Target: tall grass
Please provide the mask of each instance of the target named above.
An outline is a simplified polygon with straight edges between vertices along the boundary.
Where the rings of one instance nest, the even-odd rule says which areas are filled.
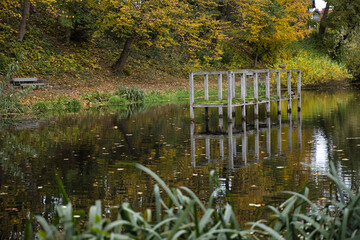
[[[325,83],[329,83],[334,82],[341,81],[352,78],[352,76],[348,71],[345,64],[339,62],[334,60],[323,51],[319,50],[316,44],[315,40],[310,38],[290,45],[280,54],[280,57],[275,65],[276,66],[281,63],[286,65],[286,69],[301,69],[302,81],[302,86],[313,86],[315,85],[320,86]],[[296,79],[293,79],[295,85],[296,83]]]
[[[210,177],[210,198],[206,204],[189,189],[184,187],[170,189],[156,174],[149,169],[139,164],[132,164],[147,173],[156,180],[157,184],[154,184],[155,210],[148,209],[143,213],[133,211],[128,203],[124,203],[119,207],[117,219],[113,221],[104,217],[100,201],[96,201],[95,205],[91,206],[87,216],[81,211],[74,211],[58,176],[57,180],[64,197],[65,206],[59,206],[55,209],[57,214],[54,223],[50,224],[41,216],[34,217],[40,224],[42,229],[35,235],[40,239],[187,239],[360,239],[360,191],[354,193],[337,175],[335,165],[330,162],[330,172],[324,172],[332,182],[333,187],[328,198],[333,200],[324,206],[319,207],[317,203],[309,198],[309,188],[305,187],[300,193],[292,192],[285,192],[291,196],[277,208],[268,206],[274,213],[273,218],[268,221],[260,220],[256,222],[249,223],[249,229],[240,229],[231,205],[227,204],[223,207],[215,206],[215,199],[218,192],[223,191],[219,187],[215,172],[211,170]],[[26,236],[31,236],[31,220],[26,227]]]
[[[15,92],[12,86],[8,86],[10,85],[5,81],[1,81],[3,82],[0,82],[0,118],[3,119],[7,119],[12,118],[18,114],[23,113],[25,112],[26,108],[21,104],[20,99],[22,97],[32,90],[29,88],[19,92]]]
[[[56,209],[57,216],[53,224],[49,224],[41,215],[34,218],[40,223],[42,230],[37,233],[37,238],[42,239],[151,239],[239,239],[243,238],[246,231],[241,230],[237,221],[232,207],[228,204],[221,208],[216,207],[214,201],[218,192],[222,190],[218,188],[210,188],[211,194],[208,203],[204,204],[189,188],[183,187],[171,189],[153,171],[139,164],[133,164],[137,167],[152,176],[158,183],[154,185],[155,207],[154,211],[148,209],[143,213],[136,212],[131,209],[128,202],[120,205],[117,219],[113,221],[103,217],[103,212],[100,201],[96,201],[95,205],[91,206],[87,217],[87,221],[85,225],[80,224],[84,218],[83,214],[74,212],[60,182],[60,188],[64,194],[65,202],[65,206],[58,206]],[[216,185],[217,183],[214,170],[210,174],[211,183]],[[28,226],[27,233],[30,233],[30,226]],[[162,191],[167,194],[161,194]]]

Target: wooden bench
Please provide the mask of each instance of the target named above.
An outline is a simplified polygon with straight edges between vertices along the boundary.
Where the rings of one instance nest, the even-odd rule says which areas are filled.
[[[33,86],[37,87],[42,86],[45,88],[46,85],[44,81],[40,80],[35,77],[33,78],[13,78],[12,81],[13,85],[16,86],[20,86],[21,88],[29,86]]]

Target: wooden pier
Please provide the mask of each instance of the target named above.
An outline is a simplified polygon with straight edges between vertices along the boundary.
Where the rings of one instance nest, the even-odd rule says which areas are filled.
[[[260,122],[259,119],[255,119],[254,124],[250,125],[243,121],[241,122],[241,126],[235,127],[235,123],[231,122],[227,123],[227,129],[223,129],[223,119],[219,117],[219,126],[220,132],[214,132],[208,131],[201,133],[195,133],[195,123],[191,121],[190,126],[191,156],[191,163],[192,167],[200,166],[196,159],[199,153],[196,149],[196,140],[205,141],[205,155],[205,165],[227,159],[229,165],[229,169],[242,168],[252,164],[257,163],[261,160],[269,159],[273,156],[277,156],[281,155],[284,148],[282,142],[287,141],[287,146],[288,150],[291,150],[293,145],[293,135],[294,125],[297,125],[297,133],[298,137],[297,141],[300,149],[302,146],[301,114],[295,122],[292,118],[292,113],[289,112],[286,121],[282,121],[281,115],[279,113],[277,121],[271,122],[270,117],[266,118],[265,122]],[[250,144],[248,138],[253,135],[254,140],[252,149],[248,149]],[[276,152],[272,152],[272,139],[277,147]],[[284,139],[285,135],[283,130],[288,128],[287,139]],[[260,135],[266,135],[265,142],[264,140],[260,141]],[[218,149],[219,152],[215,154],[211,148]],[[271,134],[272,130],[277,130],[275,136]],[[241,150],[236,149],[240,142],[241,144]],[[227,154],[225,150],[226,150],[225,141],[227,141]],[[216,145],[218,141],[218,147]],[[248,158],[252,155],[252,158]],[[262,152],[262,157],[260,156]]]
[[[266,112],[269,117],[270,113],[270,102],[277,102],[278,113],[281,114],[281,101],[287,101],[287,111],[291,113],[292,104],[292,100],[297,99],[297,107],[299,112],[301,109],[301,70],[297,69],[277,69],[275,70],[247,70],[229,71],[207,72],[192,72],[189,77],[190,83],[190,118],[194,120],[194,107],[202,107],[206,108],[213,107],[219,108],[219,114],[221,118],[223,115],[223,107],[228,108],[227,113],[228,121],[232,121],[234,110],[235,112],[235,107],[242,107],[242,118],[246,119],[246,106],[253,105],[254,107],[254,114],[257,119],[259,112],[259,104],[266,103]],[[195,102],[194,90],[195,86],[194,80],[195,76],[203,76],[204,97],[202,102]],[[217,99],[209,100],[209,77],[216,76],[217,78]],[[286,84],[287,87],[285,95],[282,95],[281,80],[285,78],[281,75],[286,75]],[[265,89],[260,89],[265,91],[265,96],[259,96],[259,82],[265,82]],[[292,77],[296,78],[296,86],[293,90],[291,83]],[[249,96],[247,87],[250,85],[253,87],[253,93]],[[224,75],[227,79],[226,84],[223,84],[223,79]],[[226,86],[226,96],[223,96],[223,90]],[[240,91],[240,96],[235,95]],[[247,84],[251,80],[252,84]],[[274,89],[276,83],[276,92]]]

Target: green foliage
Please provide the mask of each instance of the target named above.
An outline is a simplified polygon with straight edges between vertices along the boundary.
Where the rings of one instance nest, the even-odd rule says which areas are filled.
[[[84,93],[81,95],[81,99],[87,101],[88,103],[97,104],[101,103],[108,102],[110,97],[111,97],[111,93],[107,92],[97,91],[93,91],[95,92]]]
[[[111,105],[124,105],[128,104],[128,101],[124,98],[120,96],[116,95],[112,96],[111,96],[108,101],[108,104]]]
[[[128,88],[120,85],[119,84],[118,89],[115,94],[120,96],[124,98],[130,102],[140,102],[144,101],[145,97],[145,93],[144,90],[135,88],[136,87]]]
[[[334,163],[330,162],[330,172],[323,172],[329,179],[333,181],[333,187],[338,189],[336,192],[330,192],[330,199],[333,195],[337,195],[336,199],[323,207],[318,207],[318,205],[309,198],[309,189],[306,187],[301,193],[285,192],[291,195],[293,195],[277,208],[269,207],[274,213],[275,218],[273,223],[270,227],[262,222],[251,223],[251,231],[254,231],[256,235],[261,234],[277,239],[358,239],[360,236],[360,220],[359,216],[360,212],[360,192],[358,191],[355,193],[343,182],[339,179]]]
[[[34,103],[31,107],[32,111],[36,112],[37,113],[44,113],[50,111],[53,107],[52,103],[48,102],[36,102],[38,103]]]
[[[69,100],[65,105],[65,109],[66,111],[77,112],[81,109],[81,102],[77,99],[72,99],[74,100]]]
[[[13,87],[8,85],[7,81],[3,81],[1,82],[0,83],[0,107],[1,105],[0,112],[0,118],[5,119],[3,118],[8,118],[14,116],[14,114],[17,114],[24,113],[26,109],[25,108],[20,102],[20,99],[30,91],[31,91],[31,88],[23,90],[24,91],[16,92],[14,91]]]
[[[332,59],[327,55],[319,51],[308,41],[298,42],[298,43],[289,45],[285,51],[283,51],[282,56],[275,65],[275,69],[279,63],[285,64],[287,69],[301,69],[302,85],[305,86],[319,85],[324,83],[328,83],[332,81],[341,81],[352,78],[347,69],[345,65],[336,61]],[[296,78],[292,79],[294,84],[296,84]]]
[[[211,181],[217,188],[210,188],[210,201],[205,205],[190,189],[183,187],[176,189],[170,189],[155,173],[141,165],[137,164],[133,164],[151,176],[158,183],[154,185],[155,211],[148,209],[143,213],[136,212],[131,209],[129,203],[124,203],[119,207],[117,220],[112,221],[102,216],[103,211],[100,201],[96,201],[95,205],[90,207],[89,213],[87,217],[87,223],[84,225],[80,224],[85,218],[73,211],[71,203],[69,203],[65,206],[57,206],[56,211],[58,217],[54,224],[49,224],[41,215],[34,218],[40,223],[42,230],[37,233],[37,238],[42,239],[64,239],[83,238],[90,239],[94,238],[107,239],[199,239],[241,239],[246,232],[240,229],[231,206],[227,205],[220,209],[214,202],[217,194],[222,191],[219,187],[213,170],[210,174]],[[163,191],[166,195],[160,193]]]
[[[90,207],[89,213],[86,217],[82,211],[73,211],[71,203],[66,203],[67,197],[59,177],[56,178],[65,198],[65,206],[59,206],[55,209],[57,214],[53,224],[49,224],[42,216],[34,217],[40,224],[42,228],[37,234],[37,238],[42,239],[91,239],[212,239],[330,239],[356,239],[360,237],[360,191],[355,193],[343,182],[338,178],[335,166],[331,161],[329,172],[323,172],[333,183],[332,189],[337,188],[335,192],[331,191],[329,196],[330,201],[334,195],[337,197],[320,207],[318,203],[309,198],[309,188],[305,187],[300,193],[292,192],[283,192],[292,195],[278,207],[268,206],[275,213],[270,221],[260,220],[249,224],[250,230],[244,230],[240,229],[233,210],[229,204],[220,207],[215,204],[216,197],[221,191],[218,180],[214,171],[210,172],[209,202],[205,203],[201,200],[189,189],[185,187],[171,189],[151,170],[139,164],[132,164],[148,174],[158,183],[154,185],[154,199],[155,210],[146,209],[144,213],[134,212],[128,203],[124,203],[119,207],[117,219],[112,221],[104,216],[100,201],[96,201],[95,205]],[[32,231],[27,226],[25,235]],[[84,219],[87,223],[83,224]]]

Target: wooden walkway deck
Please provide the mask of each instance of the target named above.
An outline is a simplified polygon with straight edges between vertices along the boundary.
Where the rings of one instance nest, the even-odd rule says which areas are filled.
[[[298,112],[301,110],[301,70],[297,69],[277,69],[275,70],[248,70],[228,71],[206,72],[192,72],[189,77],[190,85],[190,118],[194,120],[194,108],[197,107],[205,107],[203,108],[215,107],[219,108],[219,115],[223,117],[223,110],[224,106],[228,109],[227,113],[228,121],[232,121],[233,115],[232,113],[236,107],[242,107],[242,118],[246,119],[246,106],[250,105],[254,105],[254,114],[257,118],[259,114],[259,104],[266,104],[266,112],[268,116],[270,113],[270,102],[277,102],[278,109],[278,113],[281,114],[281,101],[287,101],[287,111],[291,112],[292,105],[291,101],[297,99]],[[194,76],[203,76],[204,100],[203,102],[195,102],[194,91]],[[209,100],[209,77],[214,75],[217,76],[217,84],[218,96],[217,100]],[[263,97],[259,96],[259,85],[260,77],[264,78],[265,86],[265,96]],[[281,83],[282,75],[286,75],[286,85],[287,87],[285,96],[282,95]],[[252,82],[253,92],[252,96],[247,96],[247,87],[250,78]],[[291,80],[293,74],[296,74],[296,87],[292,88]],[[272,83],[276,82],[276,94],[271,94]],[[223,75],[227,78],[226,84],[223,84]],[[223,98],[223,90],[226,86],[226,96]],[[240,84],[236,84],[237,76],[240,80]],[[240,96],[236,96],[237,90],[240,90]],[[276,79],[272,79],[274,75]]]

